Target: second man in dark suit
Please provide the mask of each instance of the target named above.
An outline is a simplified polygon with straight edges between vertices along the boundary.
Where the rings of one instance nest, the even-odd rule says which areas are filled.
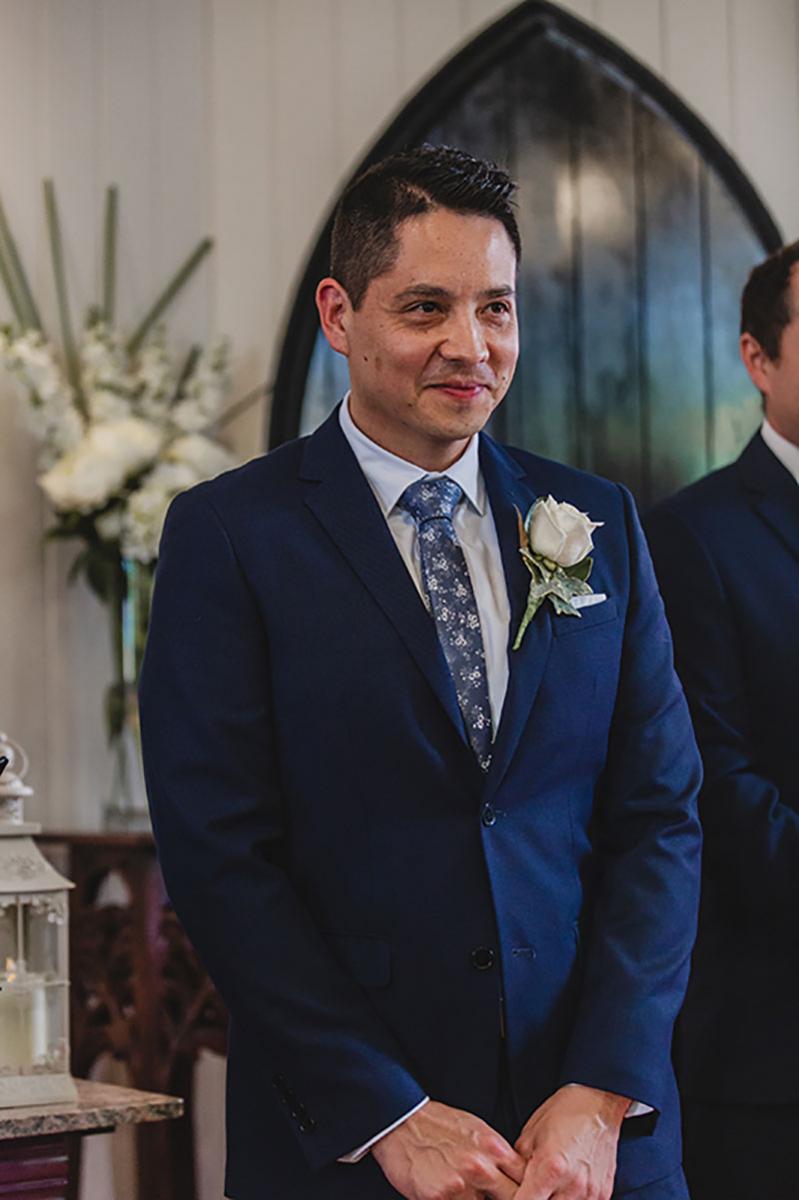
[[[693,1200],[785,1200],[797,1194],[795,1149],[799,1134],[799,714],[797,699],[799,672],[799,241],[774,254],[752,272],[742,297],[741,355],[764,402],[763,424],[736,462],[685,489],[650,514],[647,531],[674,638],[678,669],[688,696],[706,769],[700,808],[706,835],[701,928],[678,1043],[685,1127],[686,1170]]]

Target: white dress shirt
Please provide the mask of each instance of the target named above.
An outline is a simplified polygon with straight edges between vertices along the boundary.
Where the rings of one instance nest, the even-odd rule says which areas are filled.
[[[467,564],[480,620],[486,663],[487,680],[492,721],[492,736],[496,735],[508,680],[507,644],[510,619],[510,609],[498,538],[479,464],[478,436],[474,434],[459,459],[443,472],[429,472],[381,447],[369,438],[355,425],[349,413],[349,391],[340,408],[341,427],[375,496],[402,557],[425,605],[430,608],[424,591],[416,525],[412,516],[396,505],[406,488],[423,477],[448,476],[462,488],[465,497],[454,510],[453,525]]]
[[[478,609],[485,653],[489,700],[492,718],[492,739],[496,735],[508,682],[508,644],[510,608],[497,533],[479,463],[479,442],[477,434],[473,435],[458,460],[442,472],[429,472],[381,447],[362,432],[355,424],[349,412],[349,390],[339,410],[340,426],[375,496],[402,557],[425,605],[430,608],[424,592],[416,523],[410,515],[396,504],[407,487],[422,477],[446,475],[460,485],[465,495],[453,514],[453,525],[464,554]],[[430,1099],[426,1097],[419,1104],[354,1151],[337,1159],[344,1163],[357,1163],[378,1140],[408,1119]],[[634,1101],[626,1114],[632,1117],[652,1110],[646,1105]]]
[[[762,437],[767,446],[792,475],[799,484],[799,446],[790,441],[775,430],[764,416],[760,431]]]

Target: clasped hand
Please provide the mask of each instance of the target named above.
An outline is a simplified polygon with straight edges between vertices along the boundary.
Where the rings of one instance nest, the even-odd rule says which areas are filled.
[[[530,1116],[513,1147],[484,1121],[469,1113],[431,1100],[373,1147],[371,1151],[390,1183],[407,1200],[610,1200],[615,1173],[618,1138],[628,1099],[581,1085],[560,1088]]]

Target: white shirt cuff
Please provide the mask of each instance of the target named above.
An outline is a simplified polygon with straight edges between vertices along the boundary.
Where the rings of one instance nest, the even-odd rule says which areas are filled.
[[[425,1097],[421,1102],[389,1126],[376,1135],[360,1147],[344,1156],[338,1158],[338,1162],[350,1164],[360,1161],[375,1143],[403,1123],[429,1101],[430,1097]]]
[[[644,1115],[653,1111],[652,1107],[642,1102],[633,1100],[625,1114],[625,1119],[638,1116]]]

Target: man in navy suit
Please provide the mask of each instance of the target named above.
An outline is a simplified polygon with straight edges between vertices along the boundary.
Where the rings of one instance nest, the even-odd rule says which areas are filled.
[[[236,1200],[441,1200],[602,1200],[634,1192],[637,1200],[684,1200],[677,1093],[670,1062],[673,1022],[683,996],[695,926],[700,838],[695,803],[701,769],[651,564],[631,498],[624,488],[494,442],[480,430],[511,384],[519,348],[515,292],[520,243],[511,200],[514,185],[502,171],[451,148],[425,147],[386,159],[349,188],[336,213],[330,275],[317,285],[317,307],[328,342],[348,359],[352,390],[317,431],[181,494],[171,505],[163,534],[140,696],[146,773],[155,834],[169,895],[230,1010],[226,1190]],[[534,568],[547,597],[519,636]],[[521,557],[517,515],[537,508],[539,529]]]
[[[678,670],[687,692],[706,773],[699,804],[705,832],[703,899],[694,967],[679,1031],[679,1073],[684,1105],[687,1174],[693,1200],[783,1200],[797,1193],[796,1145],[799,1134],[799,961],[797,889],[799,878],[799,774],[797,681],[799,665],[799,242],[775,253],[753,271],[743,293],[740,348],[744,364],[764,400],[764,421],[737,461],[683,490],[650,514],[647,529],[675,643]]]

